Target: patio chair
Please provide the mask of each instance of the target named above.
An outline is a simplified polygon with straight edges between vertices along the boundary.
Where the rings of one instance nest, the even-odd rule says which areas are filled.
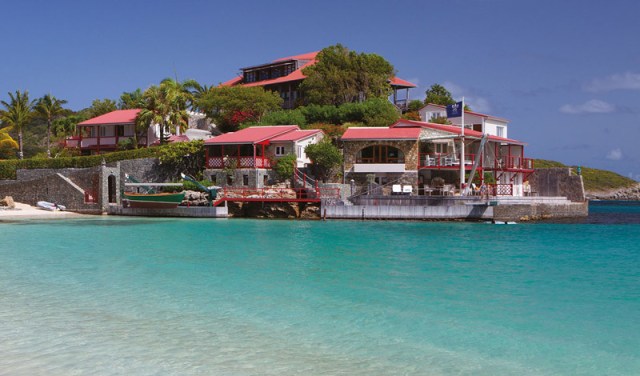
[[[392,195],[398,195],[402,194],[402,186],[399,184],[395,184],[393,185],[392,186]]]
[[[413,187],[410,185],[403,185],[402,188],[402,193],[405,195],[411,195],[413,191]]]

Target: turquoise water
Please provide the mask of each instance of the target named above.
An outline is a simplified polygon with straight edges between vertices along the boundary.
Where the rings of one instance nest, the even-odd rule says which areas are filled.
[[[394,222],[143,219],[102,218],[46,222],[28,221],[0,224],[0,375],[498,375],[640,375],[640,224],[619,224],[613,219],[619,212],[640,218],[640,206],[600,206],[588,223],[537,223],[502,226],[479,223]]]

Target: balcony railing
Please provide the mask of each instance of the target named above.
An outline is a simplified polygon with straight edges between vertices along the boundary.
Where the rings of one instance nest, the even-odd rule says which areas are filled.
[[[452,154],[438,153],[431,153],[429,154],[420,154],[420,168],[430,168],[432,169],[460,167],[460,160],[457,155]],[[464,163],[467,168],[471,168],[475,160],[475,154],[465,154],[465,159]]]
[[[271,168],[271,163],[270,159],[263,157],[243,156],[238,157],[208,157],[206,165],[207,168],[215,169],[232,168]]]
[[[118,143],[123,140],[133,139],[133,136],[123,136],[99,137],[85,137],[73,136],[66,139],[65,142],[66,147],[71,148],[79,147],[80,148],[97,148],[98,146],[103,147],[117,147]]]
[[[385,159],[370,157],[357,157],[356,159],[356,163],[361,164],[403,164],[406,162],[405,161],[404,157],[388,157]]]
[[[488,192],[490,196],[512,196],[513,194],[513,184],[488,184]]]
[[[494,164],[495,169],[516,170],[534,170],[534,160],[529,158],[525,158],[518,156],[503,156],[495,159]]]

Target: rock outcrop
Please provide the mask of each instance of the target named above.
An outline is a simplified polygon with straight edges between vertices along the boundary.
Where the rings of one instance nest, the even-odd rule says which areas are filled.
[[[616,200],[633,201],[640,200],[640,183],[634,186],[626,188],[606,191],[588,191],[586,195],[588,199],[611,200]]]
[[[15,209],[16,206],[12,196],[5,196],[4,198],[0,200],[0,205],[1,207],[5,207],[11,209]]]

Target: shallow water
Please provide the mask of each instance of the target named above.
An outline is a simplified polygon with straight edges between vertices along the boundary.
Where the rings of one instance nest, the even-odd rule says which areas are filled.
[[[26,221],[0,225],[0,375],[61,375],[84,374],[109,375],[511,375],[636,375],[640,373],[640,224],[618,224],[615,215],[640,216],[640,206],[602,207],[595,210],[605,218],[584,223],[537,223],[502,226],[479,223],[223,220],[101,218],[48,222]]]

